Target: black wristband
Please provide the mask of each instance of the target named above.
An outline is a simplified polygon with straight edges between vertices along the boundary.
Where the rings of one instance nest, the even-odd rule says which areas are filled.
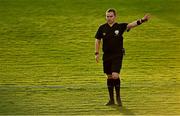
[[[137,25],[138,25],[142,24],[140,20],[137,20]]]
[[[98,55],[99,53],[100,52],[95,52],[95,55]]]

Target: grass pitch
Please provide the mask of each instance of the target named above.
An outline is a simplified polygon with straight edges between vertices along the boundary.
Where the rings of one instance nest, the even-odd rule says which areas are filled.
[[[95,0],[7,0],[0,0],[0,92],[0,114],[39,114],[78,115],[133,115],[176,115],[180,114],[180,41],[180,15],[178,15],[180,2],[179,0],[125,0],[113,0],[115,1],[103,0],[99,1]],[[94,36],[99,25],[105,22],[104,18],[106,9],[111,7],[116,8],[118,12],[118,22],[130,22],[142,17],[147,12],[152,15],[152,19],[147,23],[124,34],[124,45],[126,49],[126,55],[123,62],[123,68],[121,72],[122,87],[121,94],[124,107],[121,109],[115,106],[111,107],[104,106],[108,99],[108,95],[106,87],[106,78],[102,70],[102,61],[98,64],[95,63],[94,54]]]

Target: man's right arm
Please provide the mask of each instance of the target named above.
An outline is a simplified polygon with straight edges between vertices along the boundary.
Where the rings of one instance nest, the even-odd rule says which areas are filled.
[[[100,39],[96,39],[95,42],[95,57],[97,64],[99,61],[99,52],[101,41]]]

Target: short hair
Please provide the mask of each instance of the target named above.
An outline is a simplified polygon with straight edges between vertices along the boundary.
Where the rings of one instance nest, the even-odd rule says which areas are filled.
[[[109,8],[106,12],[106,13],[113,12],[116,17],[116,10],[113,8]]]

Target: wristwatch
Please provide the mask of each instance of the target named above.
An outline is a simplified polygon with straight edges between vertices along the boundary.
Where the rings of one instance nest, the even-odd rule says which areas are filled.
[[[100,52],[95,52],[95,55],[98,55],[99,53]]]

